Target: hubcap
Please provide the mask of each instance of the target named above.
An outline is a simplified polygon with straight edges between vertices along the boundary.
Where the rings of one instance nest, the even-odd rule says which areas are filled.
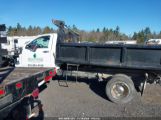
[[[122,99],[128,96],[130,91],[129,92],[129,88],[127,84],[123,82],[119,82],[115,83],[112,87],[111,92],[112,96],[116,99]]]

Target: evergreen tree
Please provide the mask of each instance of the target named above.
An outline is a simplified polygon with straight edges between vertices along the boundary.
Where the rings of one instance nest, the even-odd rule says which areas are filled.
[[[138,35],[135,31],[132,38],[133,40],[137,40]]]
[[[33,27],[30,25],[27,30],[27,35],[29,36],[33,36],[34,35],[33,32]]]
[[[19,32],[22,28],[20,24],[21,23],[17,23],[17,29]]]
[[[104,27],[102,31],[103,31],[104,34],[106,31],[106,27]]]
[[[51,31],[49,27],[47,25],[43,30],[43,34],[48,33],[52,32]]]
[[[97,28],[96,32],[100,32],[100,30],[101,29]]]
[[[117,26],[114,32],[116,36],[116,39],[119,35],[120,30],[119,26]]]

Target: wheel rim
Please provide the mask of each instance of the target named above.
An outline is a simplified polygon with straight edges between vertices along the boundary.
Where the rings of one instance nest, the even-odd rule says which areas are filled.
[[[113,84],[111,91],[111,95],[116,99],[122,99],[128,96],[130,92],[129,88],[127,84],[123,82],[115,82],[117,83]]]

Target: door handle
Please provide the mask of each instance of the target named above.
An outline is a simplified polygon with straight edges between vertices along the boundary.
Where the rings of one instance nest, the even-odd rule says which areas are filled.
[[[49,53],[49,51],[43,51],[43,53]]]

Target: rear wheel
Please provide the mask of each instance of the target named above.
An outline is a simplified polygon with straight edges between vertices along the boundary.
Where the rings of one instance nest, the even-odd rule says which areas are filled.
[[[126,103],[130,101],[131,101],[134,96],[136,92],[133,81],[126,75],[122,74],[116,74],[118,75],[114,75],[111,80],[107,82],[106,89],[106,94],[107,96],[112,102],[117,103]]]

